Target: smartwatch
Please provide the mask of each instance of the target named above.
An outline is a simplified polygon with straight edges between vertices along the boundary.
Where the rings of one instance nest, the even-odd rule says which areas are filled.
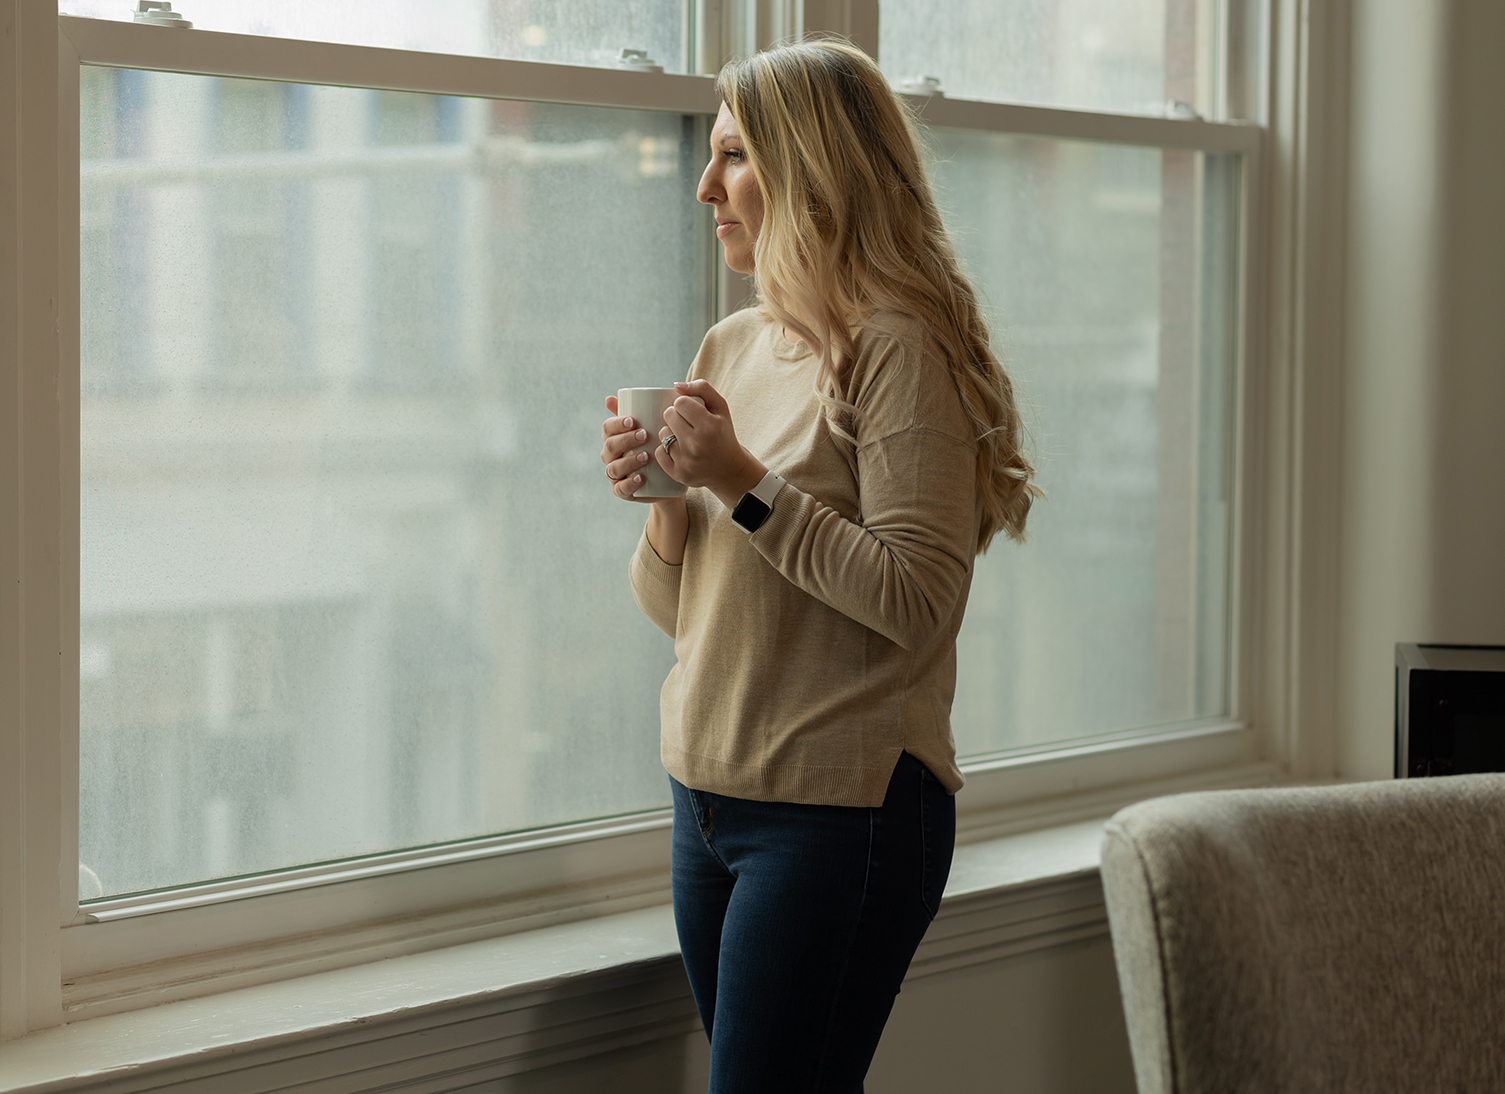
[[[731,519],[740,528],[749,534],[761,527],[771,513],[774,500],[785,480],[773,471],[769,471],[757,485],[743,496],[731,513]]]

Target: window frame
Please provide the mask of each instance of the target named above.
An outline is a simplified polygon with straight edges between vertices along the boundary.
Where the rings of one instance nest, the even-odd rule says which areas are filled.
[[[43,150],[22,163],[23,178],[56,177],[56,420],[28,434],[16,480],[41,492],[43,503],[23,528],[18,571],[56,587],[56,614],[24,616],[21,643],[56,635],[58,687],[33,688],[22,743],[37,742],[17,766],[30,791],[0,821],[35,818],[17,849],[11,840],[0,851],[30,865],[20,882],[0,881],[0,896],[28,913],[0,927],[0,986],[24,978],[23,1005],[0,1008],[0,1037],[83,1017],[667,900],[668,811],[377,856],[80,909],[71,864],[78,860],[78,438],[78,67],[79,63],[474,96],[714,114],[713,82],[704,75],[663,75],[169,29],[56,16],[57,124],[43,117],[58,143],[50,166]],[[1284,586],[1269,573],[1254,526],[1270,499],[1263,493],[1268,377],[1249,365],[1269,341],[1262,301],[1267,277],[1265,128],[1250,124],[1157,118],[938,98],[913,99],[928,125],[1240,154],[1234,399],[1229,718],[982,758],[964,766],[970,781],[959,824],[963,840],[1105,814],[1120,805],[1157,792],[1268,779],[1285,757],[1279,717],[1258,717],[1269,706],[1258,652],[1282,641],[1254,608]],[[745,21],[747,37],[778,36],[791,16],[780,3],[750,5],[705,3],[693,25],[702,45],[719,37],[724,55]],[[722,269],[716,294],[723,314],[736,305],[745,288]],[[60,850],[61,873],[36,868],[25,852],[50,845]],[[869,16],[876,39],[876,1],[850,0],[852,29]],[[39,38],[43,4],[25,1],[32,42]],[[55,515],[56,557],[46,554],[49,487]],[[24,151],[45,147],[45,133],[17,136]],[[17,939],[44,957],[17,963]],[[1270,0],[1280,14],[1293,4]]]

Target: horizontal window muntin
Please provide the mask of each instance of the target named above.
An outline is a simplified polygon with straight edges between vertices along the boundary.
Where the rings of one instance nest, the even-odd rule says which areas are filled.
[[[475,58],[372,47],[339,45],[192,30],[177,30],[62,16],[58,24],[82,63],[126,68],[447,95],[617,107],[670,112],[714,114],[718,108],[713,77],[646,73],[492,58]],[[1173,119],[1025,104],[905,94],[925,124],[940,127],[984,129],[1007,133],[1213,152],[1255,152],[1263,131],[1247,123]]]
[[[1139,747],[1178,741],[1216,737],[1246,732],[1248,726],[1242,721],[1227,717],[1212,717],[1190,721],[1138,727],[1100,734],[1067,738],[994,751],[969,754],[959,765],[968,778],[986,778],[989,773],[1000,770],[1025,768],[1045,760],[1055,762],[1067,757],[1119,753]]]
[[[484,859],[532,853],[552,847],[622,837],[668,828],[673,820],[670,809],[652,809],[615,817],[592,819],[541,828],[318,863],[143,892],[82,901],[80,906],[90,923],[267,896],[289,891],[366,880],[393,873],[439,868]]]
[[[1260,146],[1263,131],[1253,124],[1186,119],[1174,119],[1033,105],[954,99],[946,96],[905,95],[906,99],[916,106],[921,120],[930,127],[987,130],[1021,136],[1037,136],[1138,146],[1218,152],[1254,153]]]
[[[61,34],[82,64],[142,70],[480,98],[511,99],[572,105],[614,107],[675,113],[715,113],[714,79],[704,76],[651,73],[529,61],[463,56],[205,31],[161,28],[146,25],[59,16]]]

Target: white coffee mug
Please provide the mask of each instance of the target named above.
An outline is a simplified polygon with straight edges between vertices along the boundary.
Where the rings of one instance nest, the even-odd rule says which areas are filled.
[[[625,388],[618,391],[618,416],[633,418],[636,427],[647,430],[648,441],[632,451],[648,451],[650,458],[639,470],[645,477],[645,483],[634,492],[635,497],[646,498],[684,497],[687,488],[670,477],[657,462],[653,451],[660,445],[658,434],[665,424],[663,414],[680,394],[675,388],[650,387],[646,388]],[[703,405],[705,401],[696,396],[689,396]]]

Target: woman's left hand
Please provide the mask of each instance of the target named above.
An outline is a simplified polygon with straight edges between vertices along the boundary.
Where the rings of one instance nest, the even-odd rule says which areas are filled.
[[[676,439],[669,449],[656,452],[657,459],[672,478],[687,485],[709,488],[729,508],[734,507],[744,494],[758,485],[767,469],[737,441],[728,405],[723,397],[705,380],[675,383],[679,395],[664,415],[666,426],[659,432],[660,442],[672,434]]]

